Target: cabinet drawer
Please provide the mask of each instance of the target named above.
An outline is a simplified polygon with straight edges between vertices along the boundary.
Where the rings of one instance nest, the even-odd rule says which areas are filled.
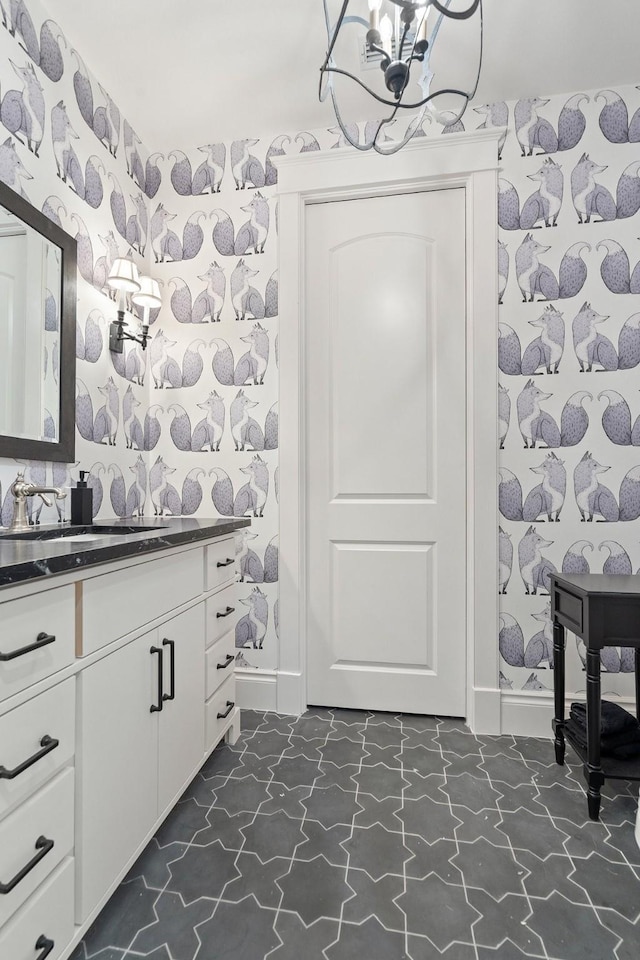
[[[236,708],[235,678],[232,674],[226,680],[206,703],[206,751],[209,752],[219,741],[222,732],[228,725]],[[226,714],[226,716],[219,716],[219,714]]]
[[[0,717],[0,819],[35,791],[73,757],[75,741],[75,678],[71,677],[65,681]]]
[[[203,593],[202,548],[197,548],[170,557],[160,558],[87,580],[83,585],[82,646],[81,655],[86,656],[108,643],[135,630],[197,596]]]
[[[0,603],[0,621],[2,628],[0,635],[0,686],[0,701],[45,678],[71,663],[75,655],[75,593],[73,585],[68,585],[20,599]],[[41,634],[55,639],[31,649]]]
[[[45,881],[21,909],[0,932],[0,956],[9,960],[38,960],[48,945],[48,941],[54,941],[46,960],[57,960],[71,940],[74,933],[74,861],[68,856],[47,881]]]
[[[0,894],[0,926],[8,920],[25,902],[36,888],[73,849],[74,815],[74,770],[68,767],[0,823],[0,884],[11,885],[11,890]]]
[[[206,643],[207,647],[218,640],[227,633],[235,630],[235,625],[238,617],[237,600],[237,590],[235,582],[209,598],[206,602]]]
[[[231,537],[216,542],[206,547],[205,566],[206,589],[211,590],[231,579],[235,579],[236,572],[235,559],[235,539]]]
[[[216,690],[234,671],[235,653],[235,631],[232,630],[221,638],[206,651],[205,663],[206,685],[206,699],[210,698]]]

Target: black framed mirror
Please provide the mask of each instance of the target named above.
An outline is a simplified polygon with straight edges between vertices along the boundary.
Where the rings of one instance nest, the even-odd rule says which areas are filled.
[[[0,181],[0,456],[23,459],[73,462],[75,450],[75,416],[76,240]]]

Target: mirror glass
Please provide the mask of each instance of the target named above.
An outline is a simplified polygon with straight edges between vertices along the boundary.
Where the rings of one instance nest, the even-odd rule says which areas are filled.
[[[60,308],[62,288],[62,250],[4,207],[0,205],[0,356],[2,360],[2,375],[0,379],[0,433],[18,438],[55,443],[59,440],[60,412]]]

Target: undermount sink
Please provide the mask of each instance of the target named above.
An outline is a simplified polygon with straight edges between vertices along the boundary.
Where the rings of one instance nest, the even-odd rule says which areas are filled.
[[[30,530],[17,533],[0,534],[0,539],[9,540],[17,540],[59,542],[86,542],[97,541],[164,529],[164,527],[154,526],[124,525],[88,525],[44,530],[36,527]]]

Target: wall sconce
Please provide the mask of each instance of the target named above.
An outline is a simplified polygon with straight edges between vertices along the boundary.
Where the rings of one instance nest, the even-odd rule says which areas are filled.
[[[140,276],[134,262],[128,258],[117,258],[113,264],[107,282],[110,287],[118,292],[117,321],[110,324],[109,348],[112,352],[123,353],[125,339],[139,343],[144,351],[149,337],[149,311],[162,305],[158,282],[150,277]],[[131,294],[131,302],[143,308],[143,318],[139,333],[134,334],[125,329],[128,325],[125,315],[127,294]]]

